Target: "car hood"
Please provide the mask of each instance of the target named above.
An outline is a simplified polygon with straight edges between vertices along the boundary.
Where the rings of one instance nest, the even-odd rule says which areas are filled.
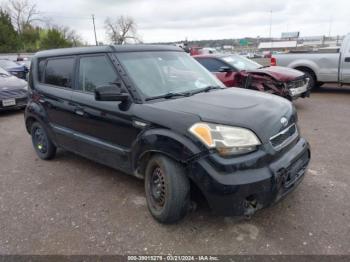
[[[281,118],[286,117],[291,122],[296,117],[294,116],[295,110],[291,103],[287,100],[277,96],[250,90],[238,88],[227,88],[220,90],[216,90],[205,93],[201,93],[188,97],[162,101],[147,105],[160,112],[167,111],[181,113],[185,115],[196,115],[202,121],[207,122],[247,128],[255,132],[264,144],[270,137],[278,133],[281,129],[285,128],[281,123]],[[171,121],[178,122],[178,118]],[[185,129],[188,130],[188,125]]]
[[[264,73],[269,75],[275,79],[279,81],[284,81],[282,82],[289,81],[294,80],[294,79],[302,77],[304,74],[303,72],[293,69],[285,67],[275,66],[271,66],[269,67],[265,67],[260,69],[252,70],[247,71],[247,72],[254,73]]]
[[[4,90],[13,89],[17,89],[24,88],[26,85],[27,87],[27,82],[14,76],[5,76],[7,77],[0,76],[0,91]]]
[[[15,67],[10,67],[4,68],[7,70],[5,71],[14,72],[18,72],[27,71],[27,67],[24,65],[19,65]]]

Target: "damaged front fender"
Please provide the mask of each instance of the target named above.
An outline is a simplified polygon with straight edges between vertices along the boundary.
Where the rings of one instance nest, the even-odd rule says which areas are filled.
[[[255,90],[272,94],[278,95],[284,97],[288,99],[292,99],[288,88],[287,87],[286,83],[277,80],[265,73],[264,73],[241,72],[241,87],[244,88]]]

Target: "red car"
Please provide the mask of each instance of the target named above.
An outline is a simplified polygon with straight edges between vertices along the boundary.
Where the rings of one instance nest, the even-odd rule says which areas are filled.
[[[308,84],[309,80],[303,72],[285,67],[269,66],[263,66],[253,61],[241,56],[233,54],[214,54],[210,55],[195,55],[194,58],[207,69],[214,74],[228,87],[237,87],[246,88],[278,95],[286,98],[290,100],[293,100],[299,97],[308,97],[310,92]]]

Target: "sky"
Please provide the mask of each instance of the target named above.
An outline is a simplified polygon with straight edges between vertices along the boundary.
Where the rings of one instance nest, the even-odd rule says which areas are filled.
[[[233,38],[256,37],[268,37],[270,33],[270,18],[271,20],[271,36],[280,38],[281,32],[300,31],[301,36],[336,35],[343,35],[350,32],[350,0],[344,0],[240,0],[141,0],[31,0],[32,3],[36,3],[39,11],[54,24],[68,26],[73,29],[88,43],[93,44],[94,38],[91,14],[95,15],[98,41],[107,43],[107,39],[104,26],[104,22],[107,17],[116,18],[121,15],[132,17],[136,21],[138,34],[144,42],[164,42],[190,40]],[[6,4],[7,0],[0,0],[0,4]]]

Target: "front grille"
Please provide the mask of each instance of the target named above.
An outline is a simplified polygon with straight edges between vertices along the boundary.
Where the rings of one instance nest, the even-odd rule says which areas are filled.
[[[270,138],[270,141],[275,150],[279,150],[286,146],[299,136],[297,128],[295,124],[293,124],[291,125],[274,136]]]
[[[303,79],[299,79],[291,81],[288,84],[288,88],[298,88],[303,86],[307,84],[307,79],[305,78],[301,78]]]
[[[12,90],[1,90],[0,93],[0,100],[6,99],[17,98],[22,98],[27,96],[27,90],[21,89],[16,89]]]

